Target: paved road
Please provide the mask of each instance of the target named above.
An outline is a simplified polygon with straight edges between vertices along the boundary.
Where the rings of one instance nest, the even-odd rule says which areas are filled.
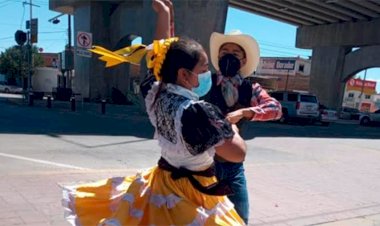
[[[138,169],[150,167],[155,164],[159,156],[159,150],[155,141],[150,139],[153,134],[152,128],[140,108],[132,106],[113,106],[108,108],[105,115],[100,114],[99,105],[86,104],[76,112],[71,112],[68,103],[54,103],[52,109],[47,109],[42,102],[38,102],[31,108],[17,101],[0,99],[0,197],[0,225],[69,225],[63,221],[62,209],[60,205],[60,184],[98,179],[113,176],[134,174]],[[380,127],[364,127],[354,124],[334,124],[328,127],[317,126],[285,125],[274,123],[252,123],[244,128],[244,135],[248,144],[249,152],[245,163],[250,193],[251,213],[250,224],[258,226],[273,225],[380,225],[380,220],[380,138]]]

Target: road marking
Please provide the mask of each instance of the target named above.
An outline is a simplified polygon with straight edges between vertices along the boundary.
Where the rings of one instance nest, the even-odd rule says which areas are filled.
[[[135,176],[137,172],[138,173],[144,171],[149,168],[144,168],[118,169],[114,169],[110,168],[112,169],[99,169],[80,170],[75,170],[53,171],[39,171],[17,172],[13,172],[9,174],[6,175],[9,176],[28,176],[35,175],[33,176],[39,175],[37,176],[44,175],[48,176],[55,175],[72,175],[70,176],[79,175],[85,175],[89,177],[92,177],[89,175],[94,175],[102,177],[103,179],[115,176]]]
[[[26,157],[9,154],[4,153],[0,153],[0,156],[16,159],[33,162],[39,163],[56,166],[66,168],[76,169],[81,170],[91,170],[88,168],[78,167],[76,166],[65,164],[58,163],[54,162],[37,159],[30,158]]]

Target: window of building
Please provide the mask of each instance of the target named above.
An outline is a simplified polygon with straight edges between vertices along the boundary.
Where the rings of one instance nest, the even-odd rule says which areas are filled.
[[[304,72],[304,65],[302,64],[300,64],[298,68],[298,71],[303,72]]]
[[[349,92],[348,97],[353,98],[354,98],[354,93],[350,93]]]
[[[365,95],[365,99],[370,99],[371,97],[371,95]]]

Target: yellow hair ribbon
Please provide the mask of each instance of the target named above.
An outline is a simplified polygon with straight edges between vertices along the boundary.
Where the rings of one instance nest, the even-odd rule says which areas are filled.
[[[106,61],[106,67],[111,67],[123,63],[139,64],[143,56],[146,55],[147,68],[153,69],[153,73],[159,82],[162,78],[159,76],[161,68],[166,56],[166,54],[172,42],[178,41],[178,37],[174,37],[168,39],[154,40],[151,46],[146,46],[141,44],[137,44],[120,49],[115,51],[111,51],[100,46],[93,46],[90,51],[100,55],[99,60]]]
[[[124,63],[139,64],[142,58],[146,53],[146,47],[145,45],[137,44],[139,45],[134,45],[129,47],[123,48],[113,52],[104,48],[100,46],[93,46],[93,48],[89,50],[100,55],[99,59],[106,62],[106,67],[109,67],[117,65],[121,63]]]
[[[154,40],[153,44],[152,49],[147,55],[146,58],[147,66],[148,68],[153,69],[153,73],[156,78],[157,82],[161,80],[160,74],[161,68],[166,56],[166,54],[172,42],[178,41],[178,37],[173,37],[173,38],[158,40]]]

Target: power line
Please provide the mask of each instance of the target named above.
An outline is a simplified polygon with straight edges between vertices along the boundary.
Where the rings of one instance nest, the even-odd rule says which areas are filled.
[[[19,3],[22,1],[18,0],[6,0],[2,2],[0,2],[0,4],[4,4],[2,5],[0,5],[0,9],[1,8],[8,6],[10,4],[15,3]]]
[[[270,53],[270,55],[275,56],[293,57],[297,56],[301,56],[305,58],[309,58],[310,55],[305,55],[297,53],[291,53],[279,51],[273,50],[262,48],[260,49],[262,50],[260,55],[262,56],[263,55],[267,55],[263,53]]]
[[[291,54],[297,53],[296,54],[310,55],[311,53],[309,52],[305,52],[299,51],[296,49],[291,49],[293,50],[287,49],[284,50],[280,49],[279,51],[279,48],[274,49],[271,47],[273,46],[268,46],[270,47],[266,49],[268,50],[272,50],[272,48],[274,51],[278,51]],[[265,50],[265,45],[263,45],[264,47]],[[263,47],[259,48],[262,49],[263,49]]]
[[[53,31],[39,32],[37,33],[44,34],[49,34],[62,33],[66,33],[66,31],[61,31],[63,30],[59,31]]]
[[[0,4],[5,3],[12,1],[13,0],[3,0],[5,1],[1,1]]]
[[[13,36],[9,36],[11,37],[6,37],[0,38],[0,40],[4,40],[14,38]]]
[[[270,42],[259,42],[263,44],[262,45],[270,46],[273,47],[287,49],[292,50],[296,49],[300,51],[311,51],[309,50],[303,49],[299,49],[295,47],[288,46],[277,44],[264,44],[267,43],[272,43]]]
[[[48,3],[45,1],[41,1],[35,0],[33,1],[40,5],[43,5],[48,6]]]
[[[22,25],[24,21],[25,10],[25,6],[23,3],[23,11],[21,20],[20,25],[20,29],[22,29]]]
[[[308,57],[308,56],[303,54],[297,53],[286,52],[286,51],[275,50],[263,48],[259,48],[262,50],[272,52],[279,53],[292,56],[297,55],[304,56]]]

